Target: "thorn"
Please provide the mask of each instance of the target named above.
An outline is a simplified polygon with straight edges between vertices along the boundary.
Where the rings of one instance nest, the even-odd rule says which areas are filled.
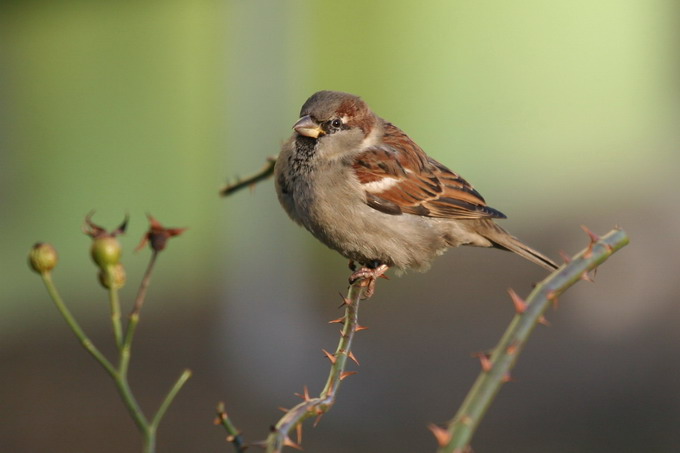
[[[527,305],[525,301],[519,297],[513,289],[508,289],[508,293],[510,296],[512,300],[517,314],[521,314],[525,312],[527,308]]]
[[[348,353],[348,357],[353,361],[359,366],[360,365],[358,361],[354,355],[352,351],[349,351]]]
[[[334,355],[328,352],[327,350],[323,349],[322,350],[326,356],[330,361],[333,364],[335,364],[337,359]]]
[[[390,280],[390,279],[386,274],[382,274],[378,277],[380,278],[387,279],[385,280]]]
[[[546,297],[548,300],[552,302],[553,310],[557,310],[559,304],[558,303],[558,299],[557,292],[553,290],[551,290],[547,293]]]
[[[296,443],[291,440],[287,435],[284,439],[284,441],[283,445],[289,447],[294,448],[298,450],[302,451],[302,447]]]
[[[505,373],[502,379],[502,381],[503,383],[514,382],[514,380],[510,374],[509,373]]]
[[[355,332],[358,332],[363,330],[367,330],[368,328],[369,327],[358,325],[355,328]]]
[[[428,425],[428,429],[432,432],[436,439],[439,446],[442,447],[446,446],[450,441],[452,436],[447,430],[433,423]]]
[[[466,425],[470,425],[473,421],[473,419],[468,415],[463,415],[460,419],[460,423]]]
[[[347,305],[351,305],[351,299],[344,297],[340,292],[339,294],[343,302],[342,303],[338,308],[341,308]]]
[[[326,413],[320,411],[317,417],[313,423],[313,427],[316,428],[324,414]]]
[[[593,251],[593,242],[589,242],[588,246],[583,254],[583,258],[587,259],[591,258]]]
[[[281,406],[280,405],[277,409],[285,413],[286,413],[290,410],[286,408],[285,408]]]
[[[249,443],[249,447],[250,446],[256,447],[264,449],[267,448],[267,441],[265,440],[261,441],[257,441]]]
[[[298,423],[296,427],[296,429],[297,443],[300,444],[302,443],[302,430],[303,428],[302,423]]]
[[[589,271],[585,271],[581,274],[580,279],[592,283],[594,283],[594,279],[592,278],[588,272]]]
[[[358,372],[354,371],[346,371],[341,373],[339,378],[341,381],[348,377],[352,375],[358,374]]]
[[[343,315],[342,317],[332,320],[328,322],[329,324],[336,323],[344,324],[345,317]]]
[[[305,402],[310,400],[310,398],[307,386],[304,386],[303,389],[303,394],[295,393],[296,394],[294,395],[299,397],[305,401]]]
[[[564,252],[564,251],[561,250],[558,252],[565,263],[568,264],[572,261],[571,257]]]
[[[591,257],[592,255],[594,245],[599,239],[599,237],[593,233],[588,228],[581,224],[581,228],[589,235],[590,241],[586,250],[583,255],[583,257],[587,259]]]
[[[481,367],[484,372],[489,372],[492,368],[492,364],[490,360],[490,355],[484,352],[479,352],[474,354],[473,353],[473,357],[477,357],[480,361]]]
[[[544,317],[546,316],[541,315],[538,319],[538,323],[548,327],[551,325],[549,321]]]
[[[600,240],[600,237],[594,233],[584,225],[581,225],[582,230],[588,235],[592,243],[596,242]]]
[[[213,421],[214,426],[215,425],[219,425],[221,424],[223,419],[224,419],[222,415],[220,413],[220,415],[216,417]]]
[[[509,355],[513,355],[518,352],[519,346],[518,342],[514,342],[507,347],[506,352]]]

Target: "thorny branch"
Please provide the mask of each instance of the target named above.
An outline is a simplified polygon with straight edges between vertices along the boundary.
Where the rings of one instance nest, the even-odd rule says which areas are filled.
[[[234,182],[226,184],[220,191],[220,196],[228,196],[247,187],[252,187],[259,182],[267,179],[273,175],[277,156],[268,157],[264,166],[257,172],[244,178],[237,178]]]
[[[346,371],[347,359],[359,364],[351,350],[352,341],[356,332],[366,328],[358,325],[358,313],[360,301],[366,287],[366,280],[359,280],[350,286],[347,297],[342,299],[345,310],[344,316],[329,322],[343,324],[338,345],[334,353],[322,350],[331,363],[331,368],[325,386],[318,397],[311,397],[306,386],[301,394],[297,394],[303,401],[294,407],[286,411],[282,418],[271,428],[271,433],[265,441],[250,444],[264,447],[267,453],[279,453],[286,446],[300,449],[302,429],[302,423],[309,418],[316,417],[315,425],[325,413],[329,411],[336,399],[337,392],[342,380],[356,372]],[[243,451],[244,445],[239,432],[226,415],[223,406],[218,406],[218,424],[222,424],[228,432],[228,438],[235,446],[237,453]],[[297,433],[296,443],[289,436],[294,429]]]
[[[579,280],[591,280],[589,273],[609,258],[612,254],[628,244],[629,238],[623,230],[616,228],[600,238],[584,227],[590,238],[590,242],[587,248],[571,259],[567,258],[565,264],[536,286],[526,300],[522,300],[513,290],[508,291],[516,309],[516,315],[491,355],[478,354],[482,367],[481,372],[456,415],[445,428],[434,425],[430,426],[439,444],[438,453],[453,453],[471,451],[469,445],[475,431],[503,383],[510,381],[510,372],[535,326],[539,323],[546,323],[543,314],[550,305],[557,303],[558,297]]]
[[[523,301],[514,291],[508,290],[517,312],[515,317],[491,355],[478,353],[482,370],[458,412],[445,428],[433,424],[429,426],[439,445],[438,453],[463,453],[472,451],[469,445],[475,431],[503,383],[510,381],[510,372],[536,324],[546,322],[543,314],[551,303],[556,304],[558,297],[579,280],[592,281],[589,272],[595,269],[621,248],[628,244],[629,238],[623,230],[616,228],[601,238],[583,226],[590,239],[588,247],[572,259],[564,254],[565,264],[536,286],[527,299]],[[348,357],[356,361],[350,350],[353,334],[362,328],[357,323],[358,306],[365,281],[357,281],[351,288],[346,303],[345,317],[330,322],[343,322],[344,326],[338,348],[334,354],[324,351],[332,364],[331,371],[325,387],[319,397],[311,398],[306,387],[302,396],[303,401],[285,413],[272,430],[266,441],[253,444],[266,448],[267,453],[278,453],[286,446],[300,449],[302,422],[311,417],[317,416],[317,422],[330,408],[334,402],[340,381],[355,372],[343,371]],[[225,197],[268,178],[273,174],[276,160],[275,156],[267,159],[265,166],[255,174],[226,185],[220,192]],[[244,449],[239,433],[223,411],[217,413],[229,434],[229,438],[239,453]],[[293,429],[297,429],[298,437],[296,444],[288,436]]]

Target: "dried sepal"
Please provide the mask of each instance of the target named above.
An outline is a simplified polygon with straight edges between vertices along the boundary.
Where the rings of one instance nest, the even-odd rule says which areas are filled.
[[[181,234],[188,229],[186,228],[167,228],[165,227],[153,217],[149,214],[146,214],[150,224],[149,229],[142,238],[139,245],[136,247],[135,251],[140,250],[144,245],[148,243],[153,251],[158,252],[164,250],[167,245],[167,241],[171,238]]]

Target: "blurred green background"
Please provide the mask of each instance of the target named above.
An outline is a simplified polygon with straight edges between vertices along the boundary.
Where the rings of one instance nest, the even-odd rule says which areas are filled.
[[[131,225],[124,239],[128,284],[122,295],[130,305],[149,253],[131,253],[146,228],[145,212],[167,225],[190,228],[162,254],[137,335],[132,365],[132,384],[149,413],[185,366],[195,374],[171,408],[159,432],[159,452],[231,451],[223,431],[211,425],[215,403],[221,399],[249,440],[262,439],[279,416],[278,406],[290,407],[304,384],[318,393],[328,370],[320,348],[334,348],[338,332],[325,322],[339,316],[337,292],[346,290],[347,262],[289,221],[278,204],[270,181],[225,200],[216,192],[227,179],[257,170],[288,136],[304,99],[321,88],[359,93],[377,113],[406,130],[427,152],[470,180],[491,205],[510,216],[503,226],[556,259],[560,250],[573,254],[587,245],[581,223],[602,234],[617,224],[627,229],[633,242],[598,272],[596,284],[578,284],[548,317],[553,327],[538,329],[515,371],[516,382],[504,387],[472,444],[479,452],[674,451],[680,442],[679,287],[680,215],[677,210],[680,133],[678,3],[672,0],[645,0],[364,2],[139,0],[110,2],[17,0],[0,2],[0,364],[0,450],[8,452],[139,452],[140,440],[104,372],[82,351],[25,261],[34,241],[53,242],[62,258],[54,277],[66,301],[98,344],[113,352],[106,300],[88,256],[89,239],[79,231],[85,214],[95,208],[94,222],[113,229],[129,212]],[[336,405],[317,428],[305,429],[305,452],[434,451],[436,443],[425,426],[452,417],[479,369],[470,353],[493,347],[513,314],[506,287],[525,295],[544,271],[512,255],[492,250],[460,249],[438,258],[430,272],[380,282],[376,296],[363,306],[362,322],[371,328],[354,343],[361,373],[345,382]]]

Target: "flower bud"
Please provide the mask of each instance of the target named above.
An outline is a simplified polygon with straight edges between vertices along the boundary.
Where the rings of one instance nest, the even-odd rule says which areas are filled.
[[[29,254],[29,264],[34,271],[41,274],[51,271],[56,265],[58,261],[58,256],[56,250],[51,244],[45,243],[36,243],[31,250]]]
[[[126,281],[126,273],[124,268],[122,264],[119,263],[114,265],[110,265],[102,268],[98,274],[99,280],[102,286],[108,289],[119,289],[123,287]]]
[[[116,265],[119,263],[122,253],[122,249],[118,240],[114,237],[110,235],[103,235],[94,239],[90,250],[92,259],[97,265],[102,270],[110,266]]]

